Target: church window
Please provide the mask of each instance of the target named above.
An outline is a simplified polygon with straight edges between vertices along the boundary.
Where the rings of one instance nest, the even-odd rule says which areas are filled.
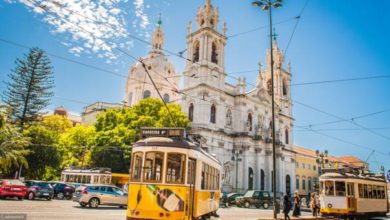
[[[149,90],[145,90],[147,91],[144,91],[143,96],[144,99],[149,98],[151,96],[151,92]]]
[[[273,123],[274,122],[270,121],[269,126],[269,134],[270,132],[269,136],[272,137],[273,137],[273,131],[272,133],[273,129]]]
[[[213,26],[214,26],[214,20],[212,18],[210,21],[210,25]]]
[[[232,124],[232,113],[230,109],[228,109],[226,115],[226,124],[227,126],[231,126]]]
[[[194,111],[194,106],[192,102],[189,107],[189,109],[188,116],[190,121],[193,121]]]
[[[170,98],[168,94],[164,94],[163,97],[163,99],[165,103],[169,103],[169,100]]]
[[[269,81],[268,79],[267,85],[268,93],[271,97],[272,93],[272,83],[271,79]]]
[[[296,179],[296,190],[299,190],[300,186],[299,181],[300,183],[300,178],[297,174]]]
[[[283,88],[282,86],[283,91],[283,95],[285,95],[286,97],[287,93],[287,84],[285,80],[283,80]]]
[[[289,131],[287,128],[285,131],[285,144],[289,144]]]
[[[216,107],[214,104],[211,106],[210,113],[210,122],[215,124],[216,122]]]
[[[153,68],[150,66],[148,66],[148,70],[151,70]]]
[[[217,47],[216,43],[213,42],[212,44],[212,48],[211,61],[216,64],[218,63],[218,58]]]
[[[263,169],[261,169],[260,180],[260,190],[264,190],[265,188],[265,173]]]
[[[203,19],[202,19],[200,24],[201,24],[202,27],[205,22]]]
[[[252,120],[253,122],[252,115],[250,112],[248,115],[247,122],[247,126],[250,132],[251,130],[252,132],[252,125],[253,124]]]
[[[197,42],[199,41],[195,42],[193,50],[193,62],[198,62],[199,60],[199,56],[200,52],[198,51],[200,51],[199,42]]]

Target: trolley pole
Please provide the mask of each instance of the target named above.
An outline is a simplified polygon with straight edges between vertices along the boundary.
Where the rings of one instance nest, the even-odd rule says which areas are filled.
[[[267,12],[268,9],[269,20],[270,54],[270,62],[271,86],[271,95],[272,101],[271,99],[272,107],[272,135],[273,169],[272,181],[273,199],[273,218],[277,220],[277,212],[278,210],[276,196],[277,198],[276,188],[277,184],[276,177],[277,170],[276,165],[276,145],[275,124],[276,126],[275,117],[275,110],[274,105],[275,107],[274,92],[274,71],[273,48],[273,32],[272,27],[273,29],[272,16],[272,8],[280,8],[282,0],[262,0],[260,1],[256,1],[252,2],[252,6],[260,7]]]

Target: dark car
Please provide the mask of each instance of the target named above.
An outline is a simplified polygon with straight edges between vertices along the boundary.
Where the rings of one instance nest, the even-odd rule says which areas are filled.
[[[20,200],[21,200],[25,197],[27,192],[27,188],[24,183],[17,179],[1,179],[0,182],[0,198],[12,197],[16,197]]]
[[[47,182],[41,181],[28,180],[24,182],[28,188],[27,198],[30,200],[32,200],[36,198],[44,198],[48,200],[51,200],[54,194],[54,190],[51,185]]]
[[[224,195],[224,196],[222,200],[222,204],[226,207],[233,205],[237,204],[236,203],[236,198],[244,196],[243,195],[243,193],[231,193]]]
[[[54,191],[54,197],[61,200],[65,198],[69,200],[73,197],[73,193],[75,192],[75,188],[73,185],[61,182],[49,182],[49,184],[53,187]]]
[[[239,206],[243,206],[247,208],[251,208],[249,207],[254,206],[257,208],[263,207],[264,209],[268,209],[270,205],[272,202],[271,196],[270,196],[269,192],[265,191],[255,190],[249,190],[251,191],[247,191],[242,198],[240,198],[237,205]]]

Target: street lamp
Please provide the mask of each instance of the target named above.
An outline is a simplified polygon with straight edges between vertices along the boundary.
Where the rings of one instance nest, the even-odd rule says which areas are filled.
[[[253,1],[252,4],[253,6],[262,8],[262,10],[270,12],[269,13],[269,21],[270,43],[270,51],[271,49],[270,55],[271,65],[270,63],[271,79],[271,84],[272,90],[271,88],[272,98],[272,138],[273,160],[273,180],[274,180],[272,185],[273,193],[273,202],[274,206],[273,211],[273,218],[276,219],[277,217],[277,210],[276,203],[277,205],[276,196],[276,171],[277,173],[276,166],[276,145],[275,138],[276,140],[275,131],[275,123],[276,125],[275,117],[274,104],[275,106],[274,95],[274,77],[273,66],[274,62],[273,57],[273,36],[272,27],[273,29],[272,20],[272,8],[278,8],[282,7],[282,3],[281,5],[282,0],[262,0],[260,1]]]
[[[237,193],[238,191],[238,162],[242,161],[242,158],[238,157],[242,154],[242,150],[237,150],[237,152],[234,148],[232,151],[233,157],[232,155],[231,160],[236,162],[236,166],[235,164],[236,170],[236,178],[235,187]]]
[[[323,165],[328,163],[328,159],[323,159],[328,156],[328,151],[326,150],[323,152],[318,151],[320,150],[316,150],[316,154],[317,158],[316,161],[319,165],[320,164],[319,174],[321,175],[322,171]]]

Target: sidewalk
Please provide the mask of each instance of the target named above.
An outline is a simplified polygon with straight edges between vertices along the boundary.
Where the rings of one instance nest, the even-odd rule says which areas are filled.
[[[293,220],[325,220],[325,218],[317,216],[318,217],[310,216],[306,216],[294,217],[290,216],[290,219]],[[277,217],[278,220],[284,220],[284,215],[282,214],[278,214]],[[263,218],[259,218],[256,220],[273,220],[273,218],[271,217],[267,217]]]

